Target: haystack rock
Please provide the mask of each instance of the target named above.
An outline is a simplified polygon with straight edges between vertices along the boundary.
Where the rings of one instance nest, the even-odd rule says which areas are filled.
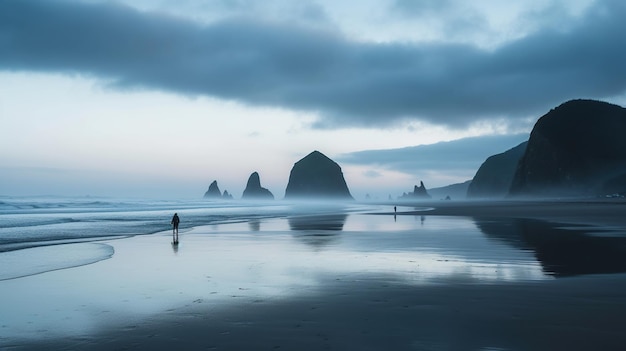
[[[291,171],[285,194],[285,199],[322,198],[345,199],[353,200],[346,183],[340,166],[329,158],[318,151],[314,151],[295,163]]]
[[[219,188],[216,180],[214,180],[210,185],[208,189],[204,194],[204,198],[217,199],[221,198],[222,194]]]
[[[273,194],[267,189],[262,187],[260,183],[260,178],[258,172],[253,172],[250,176],[248,180],[247,184],[242,196],[242,199],[267,200],[273,200],[274,198]]]
[[[531,133],[527,148],[517,168],[510,190],[510,195],[557,196],[595,196],[626,192],[626,109],[616,105],[592,100],[573,100],[565,103],[547,113],[538,120]]]
[[[525,152],[528,142],[523,142],[517,146],[499,154],[488,157],[479,168],[471,182],[467,190],[467,198],[474,198],[505,197],[508,193],[519,162]]]

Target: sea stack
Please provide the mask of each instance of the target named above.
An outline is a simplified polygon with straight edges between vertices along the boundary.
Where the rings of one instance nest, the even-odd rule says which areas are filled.
[[[291,171],[285,194],[285,199],[327,198],[349,200],[353,200],[346,183],[340,166],[322,153],[318,151],[314,151],[295,163]]]
[[[219,188],[216,180],[214,180],[210,185],[208,189],[204,194],[204,198],[213,199],[217,199],[222,198],[222,194]]]
[[[415,185],[413,190],[414,191],[409,193],[405,193],[399,198],[402,199],[430,199],[431,197],[428,193],[423,181],[420,181],[420,185],[419,186]]]
[[[531,133],[527,148],[517,167],[509,193],[511,195],[550,196],[594,196],[625,193],[626,188],[626,109],[609,103],[591,100],[573,100],[565,103],[547,113],[538,120]]]
[[[242,196],[242,199],[265,200],[273,200],[274,198],[273,194],[267,189],[262,187],[260,183],[260,178],[258,172],[253,172],[250,176],[248,180],[247,184]]]

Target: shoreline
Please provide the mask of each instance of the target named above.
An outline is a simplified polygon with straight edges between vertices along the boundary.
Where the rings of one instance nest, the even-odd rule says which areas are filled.
[[[397,205],[403,209],[394,219],[387,205],[374,204],[382,211],[307,214],[296,210],[291,216],[233,221],[199,226],[181,233],[179,247],[171,246],[171,231],[98,242],[113,246],[116,253],[109,259],[92,264],[0,282],[4,317],[0,316],[0,345],[8,350],[64,349],[69,350],[261,349],[462,350],[587,350],[591,349],[620,350],[626,341],[622,328],[626,321],[626,271],[610,274],[583,262],[583,270],[572,277],[567,269],[550,276],[545,268],[573,264],[532,241],[509,225],[508,219],[525,218],[545,220],[551,225],[529,228],[534,233],[572,237],[575,244],[582,235],[582,245],[555,251],[568,253],[576,259],[587,253],[601,254],[607,240],[590,234],[608,228],[611,236],[626,237],[625,207],[604,202],[584,203],[576,202],[508,201],[483,203],[453,202],[419,202]],[[559,227],[559,223],[579,223],[594,226],[576,229]],[[414,211],[410,207],[428,207],[441,205],[429,211]]]
[[[490,218],[524,218],[567,223],[606,226],[607,224],[619,226],[626,225],[626,200],[620,199],[567,199],[561,200],[547,199],[545,200],[492,200],[460,201],[433,201],[394,203],[390,206],[396,205],[399,209],[396,215],[400,216],[407,215],[456,216]],[[429,208],[427,210],[400,210],[405,207]],[[391,211],[372,214],[394,214],[393,209]]]

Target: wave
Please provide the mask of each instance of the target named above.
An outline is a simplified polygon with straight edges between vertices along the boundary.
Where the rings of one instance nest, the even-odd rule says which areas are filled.
[[[0,228],[12,228],[29,227],[42,226],[67,223],[77,222],[81,221],[73,218],[67,218],[45,219],[46,218],[38,219],[31,218],[25,219],[15,219],[3,218],[3,220],[0,224]]]
[[[114,252],[114,248],[110,245],[99,243],[76,243],[72,244],[43,246],[7,252],[0,255],[0,281],[5,280],[19,278],[52,271],[70,268],[90,264],[107,259],[113,256]]]
[[[221,222],[238,221],[260,218],[283,217],[299,213],[324,212],[334,212],[337,208],[319,205],[290,204],[278,201],[270,203],[257,203],[233,201],[221,202],[199,200],[183,201],[149,201],[117,199],[69,198],[23,198],[3,197],[0,206],[0,252],[12,251],[25,247],[37,246],[56,241],[71,242],[82,242],[86,240],[103,237],[124,237],[162,232],[171,230],[171,218],[176,211],[181,219],[180,229],[184,229]],[[364,210],[361,205],[353,204],[350,208],[354,211]]]

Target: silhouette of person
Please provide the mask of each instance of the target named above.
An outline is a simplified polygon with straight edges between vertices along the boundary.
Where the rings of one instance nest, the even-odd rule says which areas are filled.
[[[179,217],[178,217],[177,213],[175,213],[171,221],[171,223],[173,226],[173,241],[176,245],[178,242],[178,229],[180,221]]]

